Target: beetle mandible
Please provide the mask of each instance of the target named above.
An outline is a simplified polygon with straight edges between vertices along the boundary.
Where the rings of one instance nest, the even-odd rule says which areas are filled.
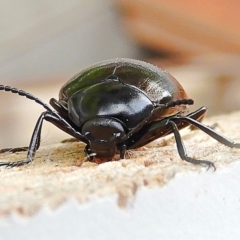
[[[49,121],[56,126],[70,135],[86,144],[85,151],[89,160],[91,160],[95,157],[106,160],[111,160],[116,153],[120,154],[120,158],[124,158],[126,150],[141,147],[156,139],[167,135],[173,133],[176,141],[178,153],[183,160],[195,164],[205,164],[209,167],[216,168],[212,162],[205,160],[197,160],[188,156],[179,132],[179,130],[191,125],[200,129],[221,143],[229,147],[240,148],[240,144],[232,141],[228,139],[209,127],[200,122],[206,112],[206,108],[202,107],[192,113],[188,113],[188,106],[193,104],[193,100],[188,98],[186,93],[177,80],[168,73],[157,67],[143,61],[120,58],[101,62],[89,67],[78,74],[68,81],[61,89],[59,93],[59,101],[53,98],[49,100],[53,109],[35,96],[22,90],[0,84],[0,90],[12,92],[28,98],[43,106],[47,110],[40,115],[33,132],[28,149],[27,156],[25,160],[13,162],[0,162],[0,166],[12,167],[27,164],[33,161],[36,152],[40,145],[41,131],[43,120]],[[17,151],[21,148],[12,148],[11,152]],[[0,152],[8,151],[10,149],[2,149]]]

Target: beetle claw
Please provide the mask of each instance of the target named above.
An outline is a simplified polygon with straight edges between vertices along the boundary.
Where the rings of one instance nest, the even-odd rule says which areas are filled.
[[[211,168],[213,168],[214,172],[216,171],[216,167],[214,163],[210,162],[206,165],[208,166],[207,169],[208,170]]]
[[[20,160],[22,161],[10,162],[0,162],[0,167],[3,166],[5,166],[5,168],[19,167],[20,166],[31,163],[33,161],[29,160]]]

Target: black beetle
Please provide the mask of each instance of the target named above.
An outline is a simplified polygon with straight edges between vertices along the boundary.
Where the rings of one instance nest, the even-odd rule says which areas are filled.
[[[188,105],[193,104],[193,100],[187,98],[187,95],[181,85],[168,73],[152,65],[142,61],[127,59],[115,59],[98,63],[84,70],[67,82],[61,89],[59,95],[59,100],[51,99],[50,104],[56,111],[42,101],[31,94],[8,86],[0,85],[0,90],[16,93],[29,99],[33,100],[44,107],[47,111],[43,112],[36,123],[29,146],[26,160],[14,162],[0,162],[0,166],[6,166],[11,167],[23,165],[32,162],[36,151],[40,145],[40,137],[43,120],[47,120],[75,138],[86,143],[85,151],[90,161],[95,157],[100,159],[111,160],[116,153],[120,153],[120,158],[124,158],[127,149],[139,148],[156,139],[172,133],[174,134],[176,140],[178,152],[181,158],[186,161],[195,164],[204,164],[215,168],[212,162],[205,160],[197,160],[190,157],[187,154],[180,135],[179,130],[191,125],[200,129],[221,143],[229,147],[240,148],[240,144],[231,141],[200,122],[207,109],[203,107],[187,115]],[[21,148],[15,148],[10,151],[17,151]],[[2,149],[2,153],[10,149]]]

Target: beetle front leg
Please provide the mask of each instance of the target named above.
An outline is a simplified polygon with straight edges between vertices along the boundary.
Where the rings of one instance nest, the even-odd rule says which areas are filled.
[[[32,162],[36,152],[40,145],[40,141],[42,125],[44,118],[45,120],[45,114],[46,116],[47,112],[43,112],[45,113],[42,113],[37,122],[34,129],[29,146],[26,160],[22,160],[14,162],[0,162],[0,166],[13,167],[21,166],[29,163]]]
[[[192,158],[188,156],[184,145],[178,129],[176,124],[172,121],[168,121],[170,122],[168,123],[172,128],[175,138],[177,146],[178,152],[181,158],[184,160],[193,164],[204,164],[208,166],[208,168],[213,167],[215,171],[216,169],[216,168],[214,164],[210,161],[204,160],[197,160]]]
[[[124,143],[123,145],[121,145],[119,149],[120,157],[122,159],[126,158],[125,157],[125,155],[127,147]]]
[[[14,162],[0,162],[0,166],[13,167],[21,166],[29,163],[32,162],[34,156],[36,151],[40,144],[40,134],[38,133],[39,129],[41,133],[42,122],[44,118],[42,113],[42,115],[39,118],[36,124],[35,128],[33,132],[31,141],[28,149],[27,158],[26,160],[22,160]],[[2,149],[1,152],[5,152],[8,150],[6,149]],[[18,150],[21,148],[13,148],[13,150]]]
[[[93,161],[93,157],[96,156],[96,153],[93,153],[90,149],[89,144],[87,144],[84,150],[84,151],[86,155],[86,160]]]
[[[43,120],[49,121],[67,133],[81,140],[82,141],[86,141],[81,134],[77,131],[64,119],[57,114],[48,112],[43,112],[45,113],[42,113],[37,122],[34,129],[29,146],[26,160],[24,160],[13,162],[0,162],[0,166],[12,167],[21,166],[29,163],[33,161],[36,151],[39,148],[40,144],[41,131],[42,127]]]

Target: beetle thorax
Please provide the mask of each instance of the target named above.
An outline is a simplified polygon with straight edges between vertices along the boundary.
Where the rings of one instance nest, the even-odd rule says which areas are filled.
[[[113,118],[101,117],[96,117],[85,122],[82,127],[82,133],[89,142],[89,147],[91,152],[97,154],[95,155],[99,158],[112,158],[115,154],[117,151],[117,146],[121,141],[121,140],[125,135],[125,131],[123,127],[123,126],[119,120]]]

